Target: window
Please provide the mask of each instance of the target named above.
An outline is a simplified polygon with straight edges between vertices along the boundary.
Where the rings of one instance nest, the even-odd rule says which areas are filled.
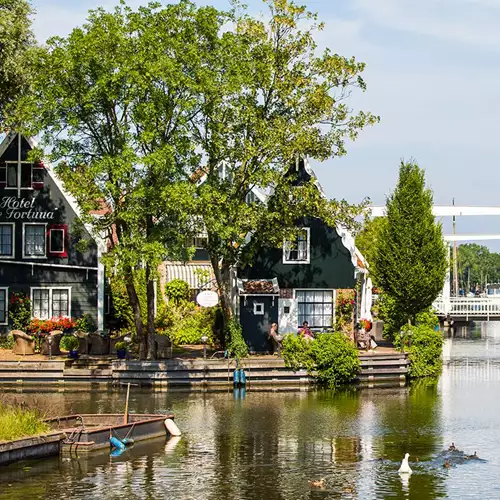
[[[293,240],[285,240],[283,248],[283,263],[310,263],[310,228],[302,228]]]
[[[8,324],[8,288],[0,288],[0,324],[4,325]]]
[[[57,257],[67,257],[67,225],[49,225],[49,255]]]
[[[295,292],[298,305],[298,322],[300,327],[305,320],[309,323],[309,327],[320,328],[332,326],[333,318],[333,290],[299,290]]]
[[[70,317],[70,288],[31,288],[32,316],[39,319],[48,319],[61,316],[66,317]]]
[[[254,303],[253,305],[253,309],[254,315],[264,315],[264,303]]]
[[[0,226],[0,257],[3,258],[14,257],[14,223],[2,223]]]
[[[13,161],[8,161],[0,165],[0,185],[2,184],[8,188],[15,189],[39,189],[43,188],[43,179],[44,165],[41,163],[21,162]]]
[[[25,223],[23,226],[23,257],[46,257],[46,224],[37,224]]]
[[[208,244],[208,239],[207,237],[203,237],[199,236],[201,237],[196,237],[192,238],[192,244],[195,248],[200,249],[205,249]]]

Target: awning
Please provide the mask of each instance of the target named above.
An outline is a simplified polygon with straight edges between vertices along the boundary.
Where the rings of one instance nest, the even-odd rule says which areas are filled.
[[[280,290],[277,278],[271,279],[238,279],[237,282],[239,295],[279,295]]]
[[[212,289],[212,282],[215,278],[211,264],[207,263],[202,263],[198,264],[165,264],[166,274],[166,281],[167,283],[175,279],[181,279],[189,284],[190,289]]]

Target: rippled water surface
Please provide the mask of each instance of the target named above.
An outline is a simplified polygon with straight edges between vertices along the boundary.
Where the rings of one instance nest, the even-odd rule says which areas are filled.
[[[103,452],[79,460],[49,459],[16,464],[0,469],[0,499],[211,499],[273,499],[410,498],[421,500],[442,498],[471,499],[500,499],[500,323],[486,323],[469,330],[458,330],[452,338],[446,340],[446,355],[450,357],[439,383],[420,382],[408,388],[372,389],[342,392],[220,392],[209,393],[155,392],[132,389],[131,410],[138,412],[174,412],[184,436],[176,441],[157,440],[137,445],[116,459]],[[24,397],[44,398],[57,413],[123,412],[124,390],[93,392],[67,388],[62,392],[53,391],[36,395],[25,390]],[[468,453],[476,453],[487,462],[470,462],[447,469],[437,455],[452,442]],[[410,463],[414,472],[407,481],[396,473],[404,452],[410,453]],[[325,478],[325,489],[312,489],[307,481]]]

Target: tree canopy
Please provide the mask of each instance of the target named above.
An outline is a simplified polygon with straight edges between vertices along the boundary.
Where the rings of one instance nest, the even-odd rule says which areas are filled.
[[[6,107],[16,101],[29,87],[31,67],[29,55],[35,46],[35,41],[31,26],[31,17],[33,11],[28,0],[0,0],[0,125],[4,124]]]
[[[399,178],[395,191],[387,198],[387,221],[383,225],[377,245],[377,250],[373,260],[373,269],[377,283],[393,302],[394,312],[400,322],[414,321],[416,315],[429,308],[442,290],[447,266],[446,247],[443,238],[441,225],[436,222],[432,212],[433,198],[431,190],[426,188],[424,172],[414,161],[400,163]]]

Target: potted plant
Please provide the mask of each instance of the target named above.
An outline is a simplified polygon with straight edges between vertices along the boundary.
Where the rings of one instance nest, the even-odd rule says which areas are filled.
[[[118,359],[125,359],[127,354],[127,345],[124,341],[120,341],[116,343],[116,351]]]
[[[65,345],[68,350],[69,350],[69,357],[73,359],[77,359],[78,355],[79,339],[74,336],[69,336],[65,341]]]

